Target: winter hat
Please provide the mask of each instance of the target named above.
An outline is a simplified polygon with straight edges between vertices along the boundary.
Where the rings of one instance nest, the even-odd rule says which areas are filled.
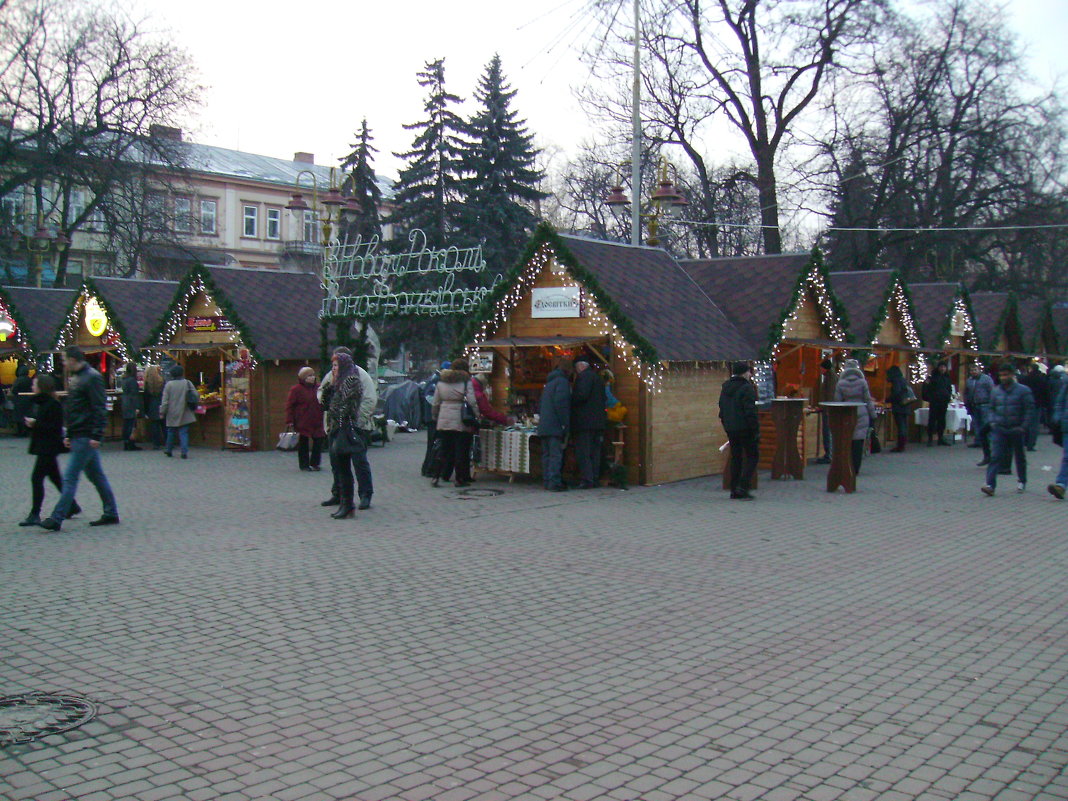
[[[860,370],[860,365],[858,360],[854,359],[846,359],[843,364],[843,370],[850,370],[848,369]]]
[[[732,364],[732,376],[739,376],[749,372],[750,368],[749,363],[740,361]]]
[[[827,370],[833,370],[833,362],[829,359],[824,359],[821,363],[821,368]]]
[[[298,372],[298,380],[302,381],[309,375],[314,375],[314,370],[309,366],[303,366]]]
[[[1058,364],[1052,368],[1052,373],[1065,373],[1066,369],[1064,365]]]
[[[449,369],[451,366],[451,362],[447,360],[441,362],[440,369],[444,370],[445,369]]]

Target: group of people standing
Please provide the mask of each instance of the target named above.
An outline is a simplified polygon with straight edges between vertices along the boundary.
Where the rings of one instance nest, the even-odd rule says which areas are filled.
[[[541,441],[543,487],[549,491],[560,492],[568,489],[562,474],[565,447],[569,440],[573,443],[576,463],[580,479],[576,489],[591,489],[598,486],[601,470],[603,436],[607,425],[607,398],[604,378],[593,369],[587,360],[558,359],[548,376],[541,394],[537,432]]]
[[[290,389],[285,407],[287,427],[298,433],[297,457],[299,470],[317,472],[321,470],[321,453],[326,448],[333,477],[330,497],[320,504],[324,507],[337,507],[330,517],[341,519],[352,518],[356,510],[370,509],[373,492],[373,479],[368,456],[375,407],[377,403],[377,389],[374,379],[362,368],[354,363],[350,349],[338,346],[333,352],[330,371],[319,382],[314,369],[306,366],[299,369],[297,383]]]

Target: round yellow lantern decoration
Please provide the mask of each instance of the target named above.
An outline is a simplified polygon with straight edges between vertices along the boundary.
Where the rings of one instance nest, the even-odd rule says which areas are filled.
[[[104,334],[108,326],[108,319],[104,310],[95,298],[91,298],[86,302],[84,310],[86,327],[90,335],[98,337]]]

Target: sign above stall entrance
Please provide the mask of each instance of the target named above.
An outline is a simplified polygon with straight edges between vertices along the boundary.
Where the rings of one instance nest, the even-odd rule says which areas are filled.
[[[0,311],[0,343],[4,343],[15,336],[17,327],[14,321],[6,314]]]
[[[582,316],[581,297],[581,289],[575,285],[568,287],[558,287],[536,288],[532,289],[532,308],[531,317],[536,318],[576,318]]]
[[[199,316],[189,315],[186,319],[185,331],[189,333],[206,332],[231,332],[236,329],[225,316]]]
[[[98,337],[104,334],[108,326],[108,318],[104,310],[96,298],[91,297],[86,302],[84,308],[85,327],[91,336]]]

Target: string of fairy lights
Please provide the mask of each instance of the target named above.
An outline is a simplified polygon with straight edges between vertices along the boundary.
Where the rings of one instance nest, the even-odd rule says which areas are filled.
[[[165,350],[168,344],[173,342],[180,329],[184,329],[190,306],[195,298],[199,295],[203,295],[208,306],[218,307],[211,293],[204,283],[202,278],[198,276],[190,282],[182,296],[175,305],[174,312],[165,322],[160,334],[157,339],[153,349],[160,350]],[[227,332],[214,332],[218,335],[225,335],[230,343],[238,347],[241,343],[237,329]],[[253,369],[257,363],[254,356],[249,353],[249,368]]]
[[[963,335],[964,341],[968,349],[977,351],[979,346],[977,336],[972,321],[972,316],[969,312],[967,305],[963,297],[958,294],[954,299],[953,320],[960,319],[963,321]],[[942,346],[947,348],[951,346],[951,335],[948,334]]]
[[[72,307],[56,340],[55,350],[61,350],[76,341],[77,331],[81,324],[86,307],[91,301],[103,307],[101,301],[92,294],[87,286],[83,285],[78,297]],[[105,329],[99,336],[100,342],[114,345],[116,354],[124,362],[130,361],[130,352],[118,332],[113,326],[111,316],[107,316],[107,324]]]
[[[14,340],[18,348],[24,350],[30,350],[31,346],[21,326],[18,325],[12,312],[4,301],[0,298],[0,320],[7,321],[13,331],[14,336]]]
[[[913,348],[922,348],[922,341],[910,311],[910,305],[903,285],[900,280],[896,279],[886,307],[887,311],[884,321],[896,310],[898,319],[901,323],[906,341]],[[926,363],[917,353],[910,358],[908,365],[909,379],[912,383],[922,382],[926,379],[929,371]],[[877,333],[871,345],[878,344],[879,336]]]
[[[551,246],[547,244],[537,250],[514,283],[497,303],[489,316],[483,321],[476,334],[476,342],[486,339],[492,331],[496,331],[505,323],[522,300],[529,292],[538,276],[553,263],[555,255]],[[635,355],[631,344],[620,330],[598,307],[589,297],[589,293],[584,293],[586,317],[602,336],[609,337],[615,342],[626,343],[629,347],[618,348],[614,355],[621,360],[634,372],[650,391],[658,394],[662,391],[663,365],[644,362]],[[565,268],[561,273],[568,288],[582,287]],[[478,349],[469,345],[465,350],[465,356]]]

